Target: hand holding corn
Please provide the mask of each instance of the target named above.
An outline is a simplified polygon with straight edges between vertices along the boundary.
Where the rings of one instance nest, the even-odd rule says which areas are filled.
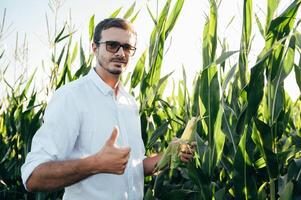
[[[157,164],[154,171],[158,171],[162,169],[167,165],[170,163],[170,168],[172,169],[176,168],[179,164],[180,160],[184,162],[189,162],[193,156],[195,149],[196,145],[195,138],[195,131],[198,119],[199,118],[193,117],[188,121],[188,122],[182,135],[180,139],[177,138],[172,141],[168,146],[166,150]]]

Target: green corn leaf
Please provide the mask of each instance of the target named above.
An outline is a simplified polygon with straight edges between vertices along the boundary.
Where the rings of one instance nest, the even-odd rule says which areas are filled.
[[[160,95],[158,96],[162,96],[162,95],[167,84],[168,79],[173,73],[174,72],[170,72],[170,73],[162,77],[159,81],[156,87],[155,88],[155,94]]]
[[[140,11],[139,9],[136,13],[130,20],[131,23],[135,23],[133,22],[135,21],[137,17],[140,12]]]
[[[59,32],[54,41],[56,43],[58,43],[61,38],[62,35],[65,29],[66,25],[67,24],[65,24],[60,32]]]
[[[267,3],[267,10],[266,25],[265,30],[267,31],[269,26],[270,26],[271,21],[273,20],[274,14],[276,10],[277,9],[280,2],[280,0],[268,0]]]
[[[21,100],[25,97],[26,97],[28,91],[32,83],[34,77],[37,70],[37,67],[29,78],[24,89],[23,90],[21,94],[20,100]]]
[[[258,200],[266,200],[267,199],[267,195],[265,191],[265,187],[267,187],[267,182],[265,182],[259,187],[258,192]]]
[[[123,7],[120,7],[114,11],[109,17],[110,18],[116,18],[120,12],[122,8]]]
[[[294,0],[289,6],[289,7],[282,12],[279,17],[276,18],[271,21],[269,28],[267,32],[267,40],[276,39],[278,40],[287,36],[293,28],[296,17],[297,12],[301,2],[300,0]]]
[[[60,38],[55,42],[58,43],[63,40],[67,38],[72,36],[75,32],[76,31],[72,32]]]
[[[183,80],[184,96],[184,100],[183,104],[185,108],[184,114],[185,112],[185,118],[184,118],[186,122],[189,118],[190,114],[190,98],[189,98],[190,96],[188,92],[187,83],[187,81],[185,69],[183,65],[182,66]]]
[[[259,148],[262,155],[265,161],[267,167],[268,173],[270,178],[275,178],[278,176],[279,172],[278,166],[279,164],[277,156],[273,151],[273,140],[272,131],[270,127],[266,124],[260,120],[255,118],[254,120],[256,125],[257,131],[254,127],[253,131],[252,138],[258,148]]]
[[[294,185],[292,182],[288,182],[285,186],[286,187],[282,190],[284,191],[281,191],[280,196],[280,200],[291,200],[293,199],[293,195]]]
[[[216,158],[214,152],[214,148],[215,143],[214,138],[214,127],[216,122],[219,109],[219,102],[220,100],[218,75],[216,66],[213,66],[207,69],[206,69],[201,73],[200,92],[200,97],[201,101],[199,102],[204,106],[202,110],[200,105],[198,109],[205,111],[204,116],[209,116],[204,119],[205,125],[208,129],[204,129],[205,133],[207,137],[209,148],[205,157],[206,160],[203,168],[205,173],[209,176],[211,176],[214,168],[215,168],[215,162]]]
[[[216,192],[215,191],[214,198],[216,200],[221,200],[225,199],[225,194],[226,188],[223,188],[221,189]]]
[[[230,117],[227,116],[230,116],[226,114],[229,113],[225,110],[225,106],[223,102],[222,105],[224,114],[223,112],[222,122],[224,127],[225,126],[226,127],[222,129],[225,134],[230,142],[231,142],[233,147],[233,151],[235,154],[237,150],[236,148],[236,144],[235,139],[237,136],[235,134],[234,130],[232,130],[233,128],[231,126]]]
[[[186,189],[179,189],[177,190],[172,190],[162,194],[162,199],[186,199],[191,193],[195,193],[195,191]]]
[[[256,23],[260,32],[263,37],[265,37],[265,33],[262,25],[259,19],[257,14],[255,14],[255,17]]]
[[[252,30],[252,0],[246,0],[244,1],[243,12],[243,22],[242,31],[241,42],[239,58],[238,64],[239,68],[239,72],[241,87],[243,88],[247,83],[247,79],[248,79],[247,75],[248,65],[248,54],[250,46],[250,38]]]
[[[222,94],[224,94],[229,83],[232,78],[234,77],[237,66],[237,64],[235,64],[235,65],[231,67],[230,71],[226,74],[224,81],[222,84]]]
[[[254,167],[257,169],[261,169],[265,167],[266,167],[266,163],[263,157],[260,157],[259,159],[254,162]],[[259,144],[255,145],[258,146],[258,145]],[[253,139],[253,134],[252,137]],[[255,140],[254,138],[253,140]]]
[[[296,37],[292,36],[289,42],[289,45],[281,60],[279,64],[279,66],[272,66],[278,68],[278,71],[275,77],[272,81],[271,90],[273,93],[271,97],[272,99],[271,120],[272,123],[276,122],[275,121],[278,117],[280,113],[283,108],[284,100],[284,94],[283,83],[284,79],[288,76],[292,69],[294,65],[295,45],[295,38]]]
[[[2,50],[1,54],[0,52],[0,60],[2,58],[5,52],[5,50]]]
[[[249,120],[254,116],[258,109],[258,107],[263,97],[264,80],[264,76],[265,62],[266,60],[272,52],[270,49],[269,51],[264,54],[251,70],[251,74],[250,81],[247,88],[246,87],[247,93],[248,104],[247,109],[247,121],[251,121]]]
[[[223,149],[225,142],[225,137],[224,133],[223,133],[221,128],[222,120],[222,114],[223,116],[222,108],[220,108],[218,112],[217,117],[215,122],[214,131],[214,155],[213,164],[212,162],[213,167],[218,166],[216,165],[220,162],[223,151]]]
[[[83,49],[82,42],[80,39],[80,65],[81,67],[87,65],[86,62],[85,54]]]
[[[230,57],[236,53],[240,51],[226,51],[228,52],[224,52],[220,55],[221,56],[217,58],[215,62],[216,65],[218,65],[224,62]]]
[[[143,76],[145,64],[146,54],[147,54],[147,50],[145,50],[139,59],[132,74],[131,79],[131,88],[135,88],[141,81]]]
[[[205,25],[203,32],[203,43],[202,47],[203,51],[203,66],[209,66],[214,61],[216,52],[217,40],[217,7],[215,1],[216,0],[210,0],[210,18],[207,19]]]
[[[300,93],[301,91],[301,56],[300,56],[298,65],[296,64],[294,64],[294,70],[295,74],[296,82],[299,88]],[[301,35],[298,31],[295,35],[296,39],[296,44],[299,54],[300,55],[301,55],[300,51],[301,47]]]
[[[77,56],[78,50],[78,43],[76,43],[74,47],[73,52],[71,57],[71,61],[70,64],[72,64],[75,60]]]
[[[92,15],[89,21],[89,41],[91,42],[93,38],[94,32],[94,23],[95,15]]]
[[[154,15],[150,9],[148,4],[146,4],[148,13],[149,13],[149,15],[151,18],[155,26],[156,24],[157,26],[157,21],[155,17],[154,16]]]
[[[170,32],[173,28],[182,9],[184,2],[184,0],[177,0],[177,1],[174,6],[169,17],[168,17],[165,28],[165,39],[167,38]]]
[[[289,166],[287,176],[287,180],[290,181],[297,180],[295,181],[300,181],[301,178],[300,173],[301,175],[301,159],[299,158],[300,159],[296,159],[292,160],[292,161]]]
[[[153,195],[153,190],[149,187],[146,192],[144,196],[144,200],[155,200],[154,196]]]
[[[63,49],[61,51],[57,61],[56,62],[57,66],[59,67],[61,63],[61,61],[65,52],[65,50],[66,46],[64,45]]]
[[[180,104],[182,109],[184,105],[185,105],[184,102],[185,101],[184,96],[183,85],[183,81],[179,81],[178,86],[178,94],[177,101],[179,104],[179,106]]]
[[[124,16],[123,17],[124,19],[128,19],[132,14],[134,10],[136,4],[135,0],[134,2],[126,12]]]
[[[192,115],[195,116],[199,116],[200,114],[200,109],[199,105],[200,103],[199,101],[200,97],[201,81],[200,74],[198,78],[197,76],[197,80],[194,86],[193,100],[192,103]]]
[[[233,166],[233,180],[235,191],[235,199],[257,199],[257,189],[255,177],[252,174],[252,167],[251,169],[252,162],[250,158],[249,153],[254,151],[253,150],[250,141],[250,136],[247,130],[248,128],[248,124],[244,129],[243,134],[239,143],[236,154],[235,155]]]
[[[160,16],[157,24],[153,30],[151,36],[150,40],[149,53],[149,62],[150,70],[147,75],[145,81],[151,86],[155,84],[155,83],[159,81],[161,70],[161,66],[164,52],[164,48],[165,34],[164,29],[166,21],[166,20],[170,7],[171,0],[167,0],[163,9],[160,14]]]
[[[296,82],[299,88],[300,93],[301,91],[301,66],[300,68],[301,65],[297,66],[299,65],[294,65],[295,76],[296,78]],[[301,57],[299,63],[301,64]]]
[[[160,137],[165,135],[168,129],[169,122],[166,122],[164,123],[159,127],[155,130],[150,139],[148,143],[147,144],[146,149],[150,149],[155,143],[158,139]]]
[[[220,91],[219,87],[219,83],[217,71],[217,67],[215,66],[205,70],[201,73],[200,93],[200,97],[205,108],[205,116],[209,117],[205,119],[206,123],[209,128],[208,132],[209,136],[209,141],[212,141],[214,126],[217,115],[219,108],[220,95],[219,92]]]

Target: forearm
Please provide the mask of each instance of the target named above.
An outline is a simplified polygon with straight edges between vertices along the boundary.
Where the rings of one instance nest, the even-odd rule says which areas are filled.
[[[145,176],[152,175],[154,171],[155,167],[157,163],[161,159],[161,155],[154,155],[156,156],[149,157],[144,159],[143,162],[144,174]]]
[[[68,186],[77,182],[93,174],[92,161],[90,156],[86,158],[73,160],[59,161],[53,161],[44,163],[39,165],[33,172],[27,181],[26,185],[29,191],[49,191],[59,189]]]

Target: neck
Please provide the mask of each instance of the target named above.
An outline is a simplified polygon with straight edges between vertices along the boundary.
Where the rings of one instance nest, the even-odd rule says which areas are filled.
[[[109,72],[103,69],[103,67],[97,66],[96,65],[95,70],[99,77],[115,91],[115,95],[117,95],[119,80],[120,82],[119,78],[119,75],[116,75],[112,74]]]

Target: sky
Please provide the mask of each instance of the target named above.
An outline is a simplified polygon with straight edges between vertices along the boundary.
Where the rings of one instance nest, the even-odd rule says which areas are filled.
[[[36,67],[41,68],[42,60],[46,63],[50,61],[50,48],[47,37],[46,14],[52,31],[53,31],[54,15],[49,6],[49,1],[45,0],[0,0],[0,14],[1,18],[6,7],[6,17],[4,35],[0,40],[0,46],[5,49],[5,58],[11,67],[9,72],[11,81],[16,79],[18,73],[23,73],[21,69],[25,67],[26,69],[25,75],[28,76]],[[202,65],[201,50],[201,45],[202,33],[206,16],[209,12],[209,5],[208,0],[186,0],[176,25],[166,43],[171,45],[165,55],[163,63],[162,76],[174,70],[173,77],[176,81],[182,79],[182,66],[184,66],[188,77],[188,86],[191,86],[196,73],[200,71]],[[123,7],[122,14],[126,11],[134,1],[130,0],[63,0],[65,1],[51,0],[63,3],[58,11],[57,23],[60,28],[70,17],[76,31],[75,36],[75,42],[81,37],[86,51],[91,47],[88,38],[88,24],[91,16],[95,14],[95,23],[107,17],[119,7]],[[226,38],[229,46],[229,50],[238,50],[240,42],[242,18],[242,0],[223,0],[218,10],[218,34],[221,39]],[[136,10],[141,10],[134,24],[138,34],[137,51],[126,73],[132,71],[137,60],[143,51],[148,46],[149,40],[149,36],[153,27],[152,21],[146,9],[146,3],[155,14],[158,1],[160,9],[165,1],[153,0],[136,0]],[[253,24],[253,33],[254,39],[249,57],[249,66],[252,67],[265,42],[259,33],[254,19]],[[14,57],[17,33],[18,35],[18,42],[21,47],[25,34],[28,44],[28,59],[24,62],[17,62]],[[285,82],[285,86],[292,99],[296,99],[300,93],[294,79],[294,75],[292,72]],[[259,17],[263,24],[266,8],[266,1],[260,0],[253,0],[253,9]],[[282,0],[278,12],[279,13],[289,4],[290,0]],[[237,59],[237,55],[230,59],[234,64]]]

